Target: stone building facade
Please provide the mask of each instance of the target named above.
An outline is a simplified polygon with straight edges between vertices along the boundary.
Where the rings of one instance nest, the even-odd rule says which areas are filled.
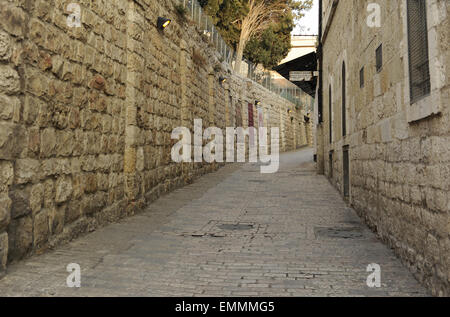
[[[385,242],[389,244],[420,281],[436,295],[450,295],[450,89],[449,81],[450,55],[450,2],[446,0],[380,0],[374,1],[322,0],[322,89],[321,122],[316,126],[318,171],[325,174],[348,201]]]
[[[11,0],[0,2],[0,275],[4,274],[7,263],[45,250],[105,224],[133,214],[164,193],[191,182],[195,177],[217,169],[219,164],[193,163],[178,164],[171,161],[172,129],[180,126],[193,127],[193,119],[202,118],[205,127],[248,126],[249,108],[256,114],[255,100],[264,111],[264,126],[281,128],[280,151],[286,151],[310,143],[310,127],[304,120],[305,113],[286,100],[253,82],[236,75],[219,57],[214,48],[189,19],[178,16],[172,0],[105,0],[95,1],[39,0],[33,1]],[[81,5],[81,28],[68,25],[68,6],[72,1]],[[163,31],[157,29],[158,16],[172,18],[172,24]],[[219,76],[228,77],[228,84],[219,84]]]

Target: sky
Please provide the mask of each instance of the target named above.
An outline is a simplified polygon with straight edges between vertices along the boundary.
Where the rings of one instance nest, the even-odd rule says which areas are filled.
[[[317,35],[318,33],[318,0],[314,0],[313,3],[313,8],[305,13],[305,16],[301,19],[296,27],[291,34],[296,35]]]

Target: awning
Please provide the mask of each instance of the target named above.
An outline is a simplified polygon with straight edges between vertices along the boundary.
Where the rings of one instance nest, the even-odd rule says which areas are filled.
[[[313,52],[295,59],[283,64],[277,66],[272,69],[276,71],[282,76],[288,80],[290,80],[290,72],[295,71],[308,71],[313,72],[317,71],[317,57],[316,52]],[[317,77],[311,77],[313,78],[309,81],[292,82],[296,85],[306,93],[313,97],[315,97],[316,88],[317,84]]]

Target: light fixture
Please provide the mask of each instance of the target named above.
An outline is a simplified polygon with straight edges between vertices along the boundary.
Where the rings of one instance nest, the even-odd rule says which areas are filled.
[[[207,36],[209,39],[211,36],[211,32],[210,32],[206,30],[204,30],[203,33],[203,35]]]
[[[157,24],[157,28],[162,30],[168,26],[171,22],[171,20],[163,17],[158,17]]]
[[[261,103],[259,100],[256,100],[255,103],[256,107],[257,106]]]
[[[223,77],[219,77],[219,81],[221,85],[225,83],[227,80],[227,78]]]

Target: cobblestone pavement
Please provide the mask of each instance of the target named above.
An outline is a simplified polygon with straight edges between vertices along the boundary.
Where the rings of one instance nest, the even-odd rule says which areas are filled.
[[[323,176],[316,176],[312,161],[312,150],[306,149],[282,155],[280,171],[276,174],[260,174],[257,164],[229,165],[215,173],[204,176],[192,185],[179,189],[155,202],[143,213],[89,234],[53,251],[10,266],[6,277],[0,281],[0,295],[5,296],[384,296],[424,296],[428,294],[387,247],[380,242],[372,232],[365,227],[352,209],[347,207],[338,193]],[[381,265],[382,288],[372,289],[365,284],[369,273],[365,270],[370,262]],[[81,267],[81,288],[68,288],[66,266],[70,263],[78,263]]]

